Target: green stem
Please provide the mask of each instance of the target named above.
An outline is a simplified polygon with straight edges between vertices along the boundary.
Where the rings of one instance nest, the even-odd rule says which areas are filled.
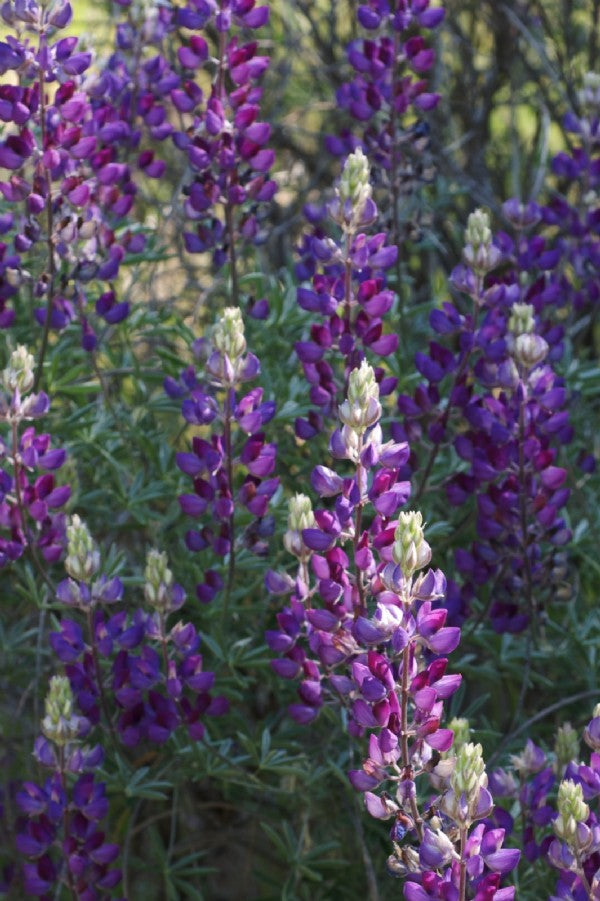
[[[53,231],[52,186],[51,174],[48,169],[44,167],[44,176],[46,184],[46,238],[48,258],[48,276],[46,312],[42,339],[33,388],[33,392],[37,391],[42,377],[44,361],[48,346],[54,291],[54,285],[56,274],[54,258]],[[40,92],[40,114],[42,153],[44,152],[46,139],[45,124],[45,89],[44,70],[42,65],[40,72],[39,82]]]
[[[224,628],[226,624],[228,607],[233,588],[235,573],[235,512],[233,508],[229,520],[229,536],[230,546],[225,594],[223,601],[221,620]],[[225,464],[229,491],[233,502],[233,468],[231,422],[232,413],[231,404],[231,389],[227,388],[225,403],[224,438],[225,450]]]
[[[458,901],[465,901],[466,897],[466,887],[467,865],[467,861],[465,855],[467,831],[466,827],[462,826],[460,829],[460,866],[459,889],[459,896]]]

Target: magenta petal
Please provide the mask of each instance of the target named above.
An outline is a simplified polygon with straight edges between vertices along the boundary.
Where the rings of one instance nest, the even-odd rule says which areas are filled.
[[[435,733],[425,736],[424,741],[431,747],[441,752],[449,750],[452,745],[454,735],[451,729],[438,729]]]

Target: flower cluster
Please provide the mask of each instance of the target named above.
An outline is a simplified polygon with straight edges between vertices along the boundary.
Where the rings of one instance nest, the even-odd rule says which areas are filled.
[[[554,232],[558,233],[565,265],[564,298],[574,310],[579,312],[598,302],[600,295],[598,280],[600,265],[600,242],[598,235],[600,220],[600,202],[598,194],[600,186],[599,152],[600,144],[600,75],[589,71],[584,77],[583,86],[578,95],[580,114],[568,113],[563,124],[578,143],[571,152],[564,151],[556,155],[552,162],[552,170],[558,179],[558,187],[541,210],[544,223]]]
[[[102,109],[119,109],[121,122],[106,121],[114,131],[113,139],[136,152],[135,165],[140,175],[158,179],[165,172],[165,161],[156,156],[157,143],[170,139],[186,160],[187,178],[183,189],[185,214],[192,227],[183,233],[186,249],[193,253],[212,251],[215,267],[231,262],[234,300],[238,300],[237,266],[237,243],[261,240],[258,214],[260,205],[272,199],[277,185],[267,176],[274,159],[274,151],[266,147],[271,127],[260,119],[261,79],[269,64],[268,57],[258,54],[258,42],[240,42],[240,33],[261,28],[269,21],[269,6],[256,6],[256,0],[226,0],[220,3],[188,1],[184,3],[141,4],[119,0],[114,4],[123,17],[116,29],[116,46],[92,89],[92,96]],[[175,60],[164,53],[165,38],[175,36],[179,44]],[[207,74],[212,83],[207,95],[203,87]],[[209,45],[214,34],[216,47]]]
[[[255,387],[239,398],[238,392],[243,383],[256,378],[260,371],[259,360],[246,350],[243,320],[239,308],[227,307],[214,328],[212,337],[195,342],[195,352],[206,363],[200,376],[192,366],[184,372],[179,383],[171,379],[165,380],[165,389],[172,398],[186,396],[182,404],[182,413],[187,423],[197,427],[211,427],[212,434],[207,438],[197,434],[193,439],[191,452],[179,452],[175,459],[182,472],[193,478],[193,492],[179,496],[180,508],[189,516],[200,519],[210,512],[210,524],[187,531],[186,544],[191,551],[196,552],[209,548],[219,557],[229,556],[229,571],[232,576],[237,543],[241,540],[253,553],[262,554],[266,552],[266,540],[272,530],[272,520],[267,515],[268,505],[279,484],[278,478],[270,478],[275,466],[276,444],[266,442],[263,428],[275,415],[275,402],[263,400],[264,391]],[[197,595],[202,602],[210,602],[224,584],[217,570],[209,569],[205,573],[205,581],[197,586]],[[241,535],[236,533],[236,521],[242,507],[253,517]],[[236,485],[239,470],[246,472],[241,484]]]
[[[242,43],[231,28],[257,29],[268,23],[269,11],[268,5],[256,6],[256,0],[228,0],[218,5],[201,3],[202,28],[211,18],[218,36],[217,62],[209,96],[204,100],[201,90],[193,80],[195,72],[204,65],[209,55],[208,45],[202,37],[195,35],[179,49],[178,57],[183,70],[182,86],[176,107],[189,116],[189,126],[173,135],[174,144],[185,153],[191,172],[191,180],[184,188],[186,214],[195,227],[184,233],[186,248],[194,253],[212,250],[214,263],[218,267],[227,261],[231,264],[233,301],[238,302],[236,249],[241,241],[259,241],[261,237],[257,215],[259,206],[271,200],[276,192],[276,183],[267,176],[274,160],[274,151],[266,146],[271,132],[270,125],[260,120],[261,79],[269,64],[268,57],[259,55],[257,41]]]
[[[73,897],[90,898],[106,897],[121,880],[121,871],[111,866],[119,855],[119,846],[108,841],[101,825],[108,812],[105,784],[95,780],[94,772],[102,763],[104,755],[99,744],[92,748],[81,745],[90,729],[90,722],[75,713],[75,703],[69,680],[64,676],[54,676],[50,681],[41,735],[35,742],[35,757],[39,764],[52,772],[41,785],[26,781],[17,795],[17,803],[27,817],[17,837],[17,849],[28,861],[24,866],[24,888],[28,895],[47,898],[52,897],[64,885]]]
[[[348,773],[354,789],[365,793],[366,810],[375,818],[396,820],[391,834],[395,849],[388,866],[396,875],[407,876],[405,898],[444,898],[445,883],[462,884],[462,899],[467,881],[478,890],[489,892],[499,887],[500,875],[515,867],[520,852],[500,851],[505,832],[478,827],[466,840],[472,823],[488,815],[492,807],[479,750],[466,744],[455,760],[439,759],[452,745],[453,731],[441,727],[443,704],[459,687],[462,676],[446,674],[447,656],[458,645],[460,629],[446,625],[446,609],[433,606],[444,597],[445,579],[440,570],[421,572],[431,561],[431,549],[425,538],[420,512],[396,512],[409,496],[409,484],[398,479],[408,456],[407,444],[381,443],[379,391],[373,370],[365,361],[350,373],[347,397],[338,412],[342,425],[331,438],[333,456],[354,463],[355,476],[345,478],[321,465],[313,471],[312,485],[323,498],[336,498],[334,508],[312,511],[309,499],[300,494],[291,499],[286,546],[300,561],[291,602],[277,617],[279,628],[265,634],[269,647],[283,655],[271,664],[283,678],[300,678],[300,702],[289,706],[291,717],[304,724],[313,720],[325,702],[346,707],[350,734],[361,736],[369,729],[369,753],[361,769]],[[439,800],[440,814],[427,826],[419,808],[416,779],[432,774],[446,787]],[[289,585],[284,577],[270,572],[267,587],[284,592]],[[408,834],[418,842],[419,849],[399,845]],[[347,541],[353,546],[352,559],[338,546]],[[460,850],[456,851],[452,828],[458,829]],[[395,789],[395,801],[388,792],[390,783]],[[368,505],[375,509],[368,524]],[[316,579],[310,585],[309,564]],[[489,897],[513,897],[511,893]]]
[[[57,587],[58,600],[84,614],[87,634],[77,620],[62,618],[59,631],[50,634],[50,643],[58,658],[63,662],[79,707],[91,725],[96,726],[103,718],[114,740],[118,735],[125,746],[135,746],[143,740],[163,745],[180,725],[194,741],[203,737],[203,715],[219,715],[227,709],[225,698],[210,696],[215,674],[203,670],[202,657],[198,652],[200,637],[192,624],[179,621],[167,628],[168,617],[185,603],[185,592],[174,580],[165,555],[151,550],[146,561],[144,595],[149,610],[139,608],[131,616],[124,610],[108,616],[102,608],[121,601],[123,589],[120,579],[100,575],[100,557],[87,528],[75,515],[68,529],[68,553],[65,564],[69,577]]]
[[[45,393],[32,393],[34,378],[34,359],[25,347],[21,346],[11,354],[8,366],[2,371],[2,385],[0,391],[0,420],[8,426],[8,434],[0,439],[0,524],[5,534],[0,535],[0,568],[21,557],[28,548],[38,561],[38,553],[47,565],[59,559],[63,550],[65,533],[64,514],[59,511],[71,497],[69,485],[56,485],[54,474],[66,461],[65,449],[52,448],[50,434],[37,433],[33,425],[20,429],[24,423],[42,417],[49,410],[49,399]]]
[[[24,3],[11,1],[2,4],[1,17],[14,31],[0,46],[0,71],[12,79],[1,88],[1,119],[5,123],[0,140],[0,167],[11,174],[0,183],[0,190],[9,210],[0,217],[0,326],[10,326],[18,312],[7,303],[27,286],[36,302],[35,318],[44,328],[44,352],[50,329],[63,329],[75,316],[80,320],[83,348],[93,351],[98,339],[89,320],[89,300],[96,298],[95,311],[106,323],[115,324],[128,315],[128,303],[117,302],[113,284],[126,251],[142,249],[143,238],[122,225],[136,194],[127,164],[121,162],[113,137],[119,122],[106,126],[106,116],[92,107],[85,78],[92,59],[90,51],[80,49],[77,37],[55,38],[56,33],[72,21],[71,5],[63,0]]]
[[[600,813],[597,806],[600,793],[600,705],[597,705],[583,735],[586,743],[592,750],[589,764],[581,762],[579,737],[568,723],[559,729],[553,754],[547,754],[529,739],[522,754],[512,757],[512,771],[498,770],[490,777],[495,793],[504,798],[513,810],[516,801],[519,816],[515,817],[514,824],[522,823],[522,847],[529,862],[544,859],[559,871],[559,878],[553,897],[575,901],[585,901],[596,898],[600,890]],[[494,815],[502,818],[507,829],[513,829],[513,819],[507,810],[498,807]]]
[[[339,88],[336,99],[338,107],[348,112],[363,128],[358,136],[345,128],[339,136],[330,136],[327,140],[328,149],[337,156],[343,156],[359,146],[363,147],[373,166],[378,199],[385,213],[391,212],[392,233],[391,242],[396,245],[414,232],[413,215],[410,200],[418,185],[430,179],[432,168],[426,152],[429,144],[427,123],[422,119],[423,113],[435,108],[440,98],[439,94],[430,91],[426,77],[434,65],[436,52],[427,45],[427,32],[436,28],[443,21],[445,10],[440,6],[430,6],[429,0],[370,0],[357,6],[358,24],[371,33],[368,37],[354,40],[348,47],[348,59],[355,73],[353,79]],[[401,219],[405,222],[405,234],[401,234]]]
[[[368,160],[359,148],[346,159],[334,199],[322,209],[307,208],[307,213],[315,226],[312,233],[304,235],[299,250],[302,258],[296,269],[298,279],[312,281],[310,286],[301,286],[296,293],[301,308],[323,319],[310,327],[310,340],[297,342],[295,348],[303,366],[305,376],[310,386],[310,400],[315,407],[306,418],[297,418],[295,426],[298,438],[309,439],[322,429],[324,417],[336,416],[336,405],[350,371],[361,363],[366,351],[384,357],[394,353],[398,346],[398,335],[384,332],[383,317],[394,305],[394,293],[386,288],[385,273],[397,260],[397,248],[388,244],[385,232],[369,236],[366,230],[376,222],[378,213],[373,200]],[[380,368],[376,372],[381,396],[392,393],[397,382]],[[333,238],[325,225],[327,220],[338,229]],[[335,372],[340,361],[344,365],[344,372]]]
[[[488,585],[489,613],[493,626],[500,631],[520,631],[537,618],[546,600],[564,580],[564,564],[559,550],[571,537],[560,512],[568,498],[565,469],[557,465],[558,447],[571,439],[564,384],[550,363],[562,354],[562,329],[554,326],[546,313],[556,300],[556,284],[549,273],[556,264],[559,254],[531,236],[511,244],[506,234],[493,242],[487,215],[480,210],[469,217],[463,263],[453,273],[453,285],[470,299],[466,313],[450,302],[431,312],[431,326],[446,343],[430,342],[429,353],[416,353],[416,367],[427,382],[419,385],[413,396],[400,396],[398,404],[405,423],[395,434],[408,438],[415,449],[420,441],[427,440],[427,459],[420,477],[419,496],[426,490],[439,452],[451,444],[462,464],[443,484],[451,506],[461,505],[475,494],[477,502],[477,538],[470,550],[458,549],[455,563],[465,579],[460,595],[461,614],[467,613],[469,599]],[[503,263],[508,269],[492,277],[489,273]],[[535,220],[535,211],[521,211],[521,216]],[[516,217],[519,211],[510,203],[506,211]],[[531,283],[521,273],[533,274]]]

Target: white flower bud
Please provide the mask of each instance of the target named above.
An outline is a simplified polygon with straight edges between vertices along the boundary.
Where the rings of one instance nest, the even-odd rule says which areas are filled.
[[[508,328],[511,333],[516,336],[533,332],[535,327],[534,310],[532,305],[524,303],[514,303],[512,307],[508,323]]]
[[[213,345],[221,354],[226,355],[233,365],[243,355],[246,349],[246,342],[244,332],[244,326],[241,311],[236,307],[229,307],[224,309],[222,317],[218,320],[213,333]]]
[[[289,499],[288,529],[284,535],[284,545],[287,551],[299,559],[304,559],[310,555],[310,550],[306,548],[302,539],[302,530],[312,528],[315,524],[315,519],[310,498],[304,494],[298,493]]]
[[[347,399],[337,408],[340,420],[353,431],[360,435],[377,422],[381,416],[381,407],[379,403],[379,387],[376,381],[374,370],[364,359],[359,367],[350,372]]]
[[[73,712],[74,700],[69,680],[66,676],[52,676],[49,691],[45,701],[45,716],[42,721],[41,728],[44,735],[57,746],[63,746],[77,738],[80,728],[81,718]]]
[[[71,518],[70,523],[67,527],[67,556],[65,562],[65,568],[70,576],[74,579],[81,582],[89,582],[98,570],[100,565],[100,557],[86,524],[82,522],[79,516],[75,514]]]
[[[173,575],[168,566],[168,555],[153,549],[148,552],[146,559],[144,593],[147,603],[160,612],[166,612],[170,609],[172,593]]]
[[[6,391],[11,393],[18,389],[19,393],[22,395],[26,394],[32,387],[34,382],[34,373],[35,361],[33,355],[29,353],[26,347],[20,345],[16,350],[12,352],[8,366],[3,370],[3,384]]]
[[[455,767],[450,780],[452,788],[458,798],[464,793],[469,805],[476,804],[480,789],[487,787],[487,776],[484,763],[481,744],[465,743],[458,750]]]
[[[365,205],[372,195],[372,188],[370,182],[370,173],[368,160],[360,147],[351,154],[346,159],[337,191],[342,210],[348,202],[352,209],[351,218],[356,224],[360,219]]]
[[[589,808],[583,799],[583,790],[581,785],[569,780],[565,780],[559,785],[557,803],[559,815],[553,822],[553,827],[557,836],[573,848],[578,846],[578,824],[585,823],[589,816]]]
[[[429,545],[424,538],[423,521],[421,511],[408,511],[400,513],[397,525],[394,534],[394,543],[392,549],[392,554],[394,562],[400,565],[404,578],[408,579],[418,570],[422,569],[430,562],[432,553]]]
[[[545,339],[538,335],[534,334],[521,334],[515,339],[513,354],[516,362],[528,369],[531,369],[544,360],[548,352],[549,348]]]

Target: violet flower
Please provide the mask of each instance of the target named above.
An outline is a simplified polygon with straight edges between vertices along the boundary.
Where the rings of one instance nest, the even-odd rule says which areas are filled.
[[[140,250],[140,239],[125,228],[116,238],[115,230],[130,209],[134,189],[127,164],[120,162],[112,132],[105,132],[103,118],[92,109],[85,79],[93,57],[89,51],[79,49],[77,37],[54,38],[57,31],[68,25],[72,17],[71,4],[58,0],[48,4],[8,2],[1,7],[0,15],[15,34],[9,34],[0,54],[0,70],[11,72],[12,84],[2,87],[2,119],[9,125],[3,129],[0,141],[0,167],[11,173],[0,185],[0,190],[10,210],[2,217],[0,253],[0,326],[10,326],[18,311],[6,304],[28,282],[37,303],[35,318],[44,329],[36,379],[39,383],[50,330],[64,328],[74,317],[80,320],[83,348],[93,351],[97,341],[88,310],[91,298],[96,299],[96,314],[112,325],[128,315],[128,304],[117,302],[113,284],[127,249]]]
[[[517,250],[505,236],[493,241],[486,214],[479,211],[470,217],[466,234],[465,263],[453,272],[453,284],[470,298],[470,310],[448,303],[431,313],[431,325],[445,343],[431,342],[428,353],[416,353],[415,364],[425,380],[411,397],[401,396],[397,404],[404,415],[404,427],[395,431],[396,437],[408,437],[415,449],[421,440],[427,449],[417,497],[427,489],[439,452],[451,443],[463,464],[460,471],[443,482],[450,505],[460,506],[475,494],[477,505],[477,538],[470,550],[457,550],[456,561],[464,580],[460,595],[460,614],[466,615],[470,598],[488,584],[491,622],[498,631],[520,631],[535,621],[565,575],[560,549],[571,536],[559,511],[568,499],[565,470],[557,464],[560,445],[572,439],[566,406],[567,392],[550,363],[562,353],[562,331],[546,317],[556,300],[551,273],[559,257],[542,242],[520,240]],[[513,263],[513,252],[518,256],[508,274],[490,275],[503,261]],[[529,269],[534,280],[531,286],[522,276]],[[521,262],[521,278],[517,277],[517,260]]]
[[[298,288],[297,301],[303,309],[318,316],[321,320],[310,327],[310,340],[297,342],[295,348],[310,387],[310,399],[315,408],[307,418],[297,418],[295,426],[298,437],[307,440],[321,430],[324,418],[336,415],[336,404],[350,371],[361,363],[367,351],[386,358],[398,348],[398,335],[384,332],[383,317],[394,305],[394,293],[386,288],[385,273],[396,261],[397,248],[388,245],[385,234],[379,233],[369,237],[366,230],[377,220],[377,209],[373,201],[368,161],[360,149],[346,159],[335,197],[325,208],[327,217],[337,228],[331,235],[319,222],[312,234],[304,236],[300,249],[302,261],[297,267],[298,277],[311,280],[311,285]],[[392,392],[397,382],[380,368],[376,373],[382,397]]]
[[[17,802],[27,819],[17,838],[17,851],[28,860],[23,869],[25,890],[29,895],[48,897],[59,891],[63,884],[75,898],[112,896],[112,890],[121,880],[121,870],[112,867],[119,854],[119,846],[108,841],[101,824],[108,812],[105,783],[96,781],[94,772],[103,762],[103,752],[99,745],[92,748],[80,745],[90,729],[89,721],[75,713],[73,693],[68,679],[63,676],[53,676],[46,700],[46,714],[42,722],[42,735],[36,740],[34,754],[39,764],[52,771],[43,784],[25,782],[17,795]]]
[[[0,392],[0,420],[9,427],[8,434],[0,438],[0,520],[0,568],[19,558],[29,550],[38,569],[43,571],[46,565],[58,560],[63,552],[65,537],[65,517],[61,510],[70,498],[70,486],[57,484],[53,473],[62,466],[66,458],[65,450],[52,447],[50,435],[36,432],[33,426],[22,428],[23,424],[45,415],[49,408],[49,399],[45,393],[31,393],[34,381],[34,361],[32,355],[21,345],[11,356],[8,365],[2,373],[2,388]]]
[[[87,637],[77,619],[62,619],[59,631],[50,634],[51,647],[63,663],[78,705],[92,726],[99,724],[102,717],[114,740],[133,747],[142,741],[164,744],[178,727],[184,728],[193,740],[199,740],[204,734],[203,716],[220,715],[226,711],[228,702],[222,697],[212,697],[210,691],[214,683],[214,674],[204,670],[202,656],[198,652],[200,638],[192,624],[179,621],[168,628],[167,619],[185,603],[185,591],[174,581],[165,555],[153,550],[147,556],[144,593],[150,612],[140,609],[129,615],[123,610],[108,616],[103,608],[121,601],[123,589],[119,578],[109,579],[100,573],[100,557],[86,526],[74,516],[68,530],[69,545],[66,566],[69,578],[58,585],[57,598],[64,604],[80,611],[85,616]]]
[[[266,554],[268,538],[272,530],[272,520],[268,515],[268,505],[279,484],[278,478],[271,477],[275,466],[276,444],[267,442],[263,428],[275,415],[275,403],[263,400],[262,388],[254,388],[241,396],[237,393],[244,382],[255,379],[261,370],[258,359],[247,351],[242,317],[238,308],[226,308],[216,325],[211,338],[198,344],[196,349],[205,356],[204,372],[197,376],[194,369],[185,371],[179,384],[171,380],[165,381],[165,388],[171,396],[188,395],[182,403],[183,417],[193,426],[211,426],[212,435],[206,437],[194,436],[191,452],[181,452],[176,455],[177,466],[187,475],[193,478],[193,492],[180,495],[179,502],[184,514],[206,523],[187,532],[185,541],[190,551],[197,552],[210,548],[218,557],[228,557],[228,570],[225,588],[225,605],[231,592],[238,544],[242,544],[256,554]],[[224,584],[217,570],[207,569],[203,583],[197,586],[197,596],[203,602],[211,601]],[[237,520],[243,507],[254,520],[241,533]],[[237,473],[245,473],[242,479],[237,478]]]

